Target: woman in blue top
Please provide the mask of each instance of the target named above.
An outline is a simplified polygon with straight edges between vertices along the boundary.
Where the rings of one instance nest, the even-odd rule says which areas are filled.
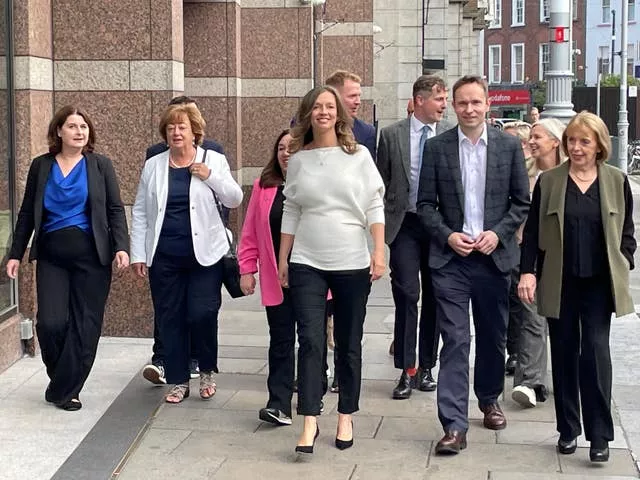
[[[49,153],[34,159],[29,170],[24,197],[19,213],[6,271],[10,278],[16,278],[21,261],[33,232],[29,261],[37,260],[36,279],[38,308],[36,330],[50,382],[45,393],[46,400],[65,410],[79,410],[82,406],[79,395],[94,361],[102,326],[105,304],[110,288],[113,258],[119,270],[129,265],[127,225],[116,174],[109,158],[94,153],[95,131],[92,122],[84,112],[72,106],[65,106],[58,111],[50,122],[48,132]]]

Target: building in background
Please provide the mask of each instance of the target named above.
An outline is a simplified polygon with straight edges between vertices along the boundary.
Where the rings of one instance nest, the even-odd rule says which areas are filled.
[[[96,123],[98,151],[111,157],[120,180],[122,196],[129,215],[147,146],[159,140],[157,129],[160,114],[173,96],[184,94],[195,97],[207,122],[206,135],[223,143],[232,171],[248,195],[251,184],[269,158],[276,135],[289,124],[302,96],[312,87],[314,72],[319,80],[338,67],[361,75],[366,92],[373,84],[373,4],[371,0],[327,0],[326,5],[313,7],[308,0],[94,0],[81,3],[73,0],[0,0],[0,43],[2,66],[0,73],[0,229],[4,261],[0,275],[0,372],[23,354],[19,322],[25,318],[35,318],[35,287],[33,266],[23,262],[17,284],[4,275],[5,257],[31,159],[46,151],[46,128],[54,110],[70,102],[82,106]],[[147,283],[128,272],[114,277],[103,333],[118,336],[150,336],[152,329],[152,312]],[[236,231],[242,220],[243,207],[232,213],[232,223]],[[371,106],[364,111],[365,119],[371,120]],[[321,31],[333,22],[336,28]]]
[[[621,50],[620,37],[621,16],[620,7],[620,1],[604,0],[586,0],[586,33],[587,39],[585,51],[585,65],[586,73],[585,80],[588,87],[597,85],[598,74],[606,75],[611,74],[620,75],[620,56],[616,54]],[[640,79],[640,26],[637,22],[639,13],[636,9],[636,0],[628,0],[628,25],[627,46],[628,56],[626,68],[627,75],[634,76]],[[614,45],[613,70],[611,68],[612,24],[615,15],[616,40]],[[617,16],[612,12],[617,9]]]
[[[485,8],[480,8],[484,4],[475,0],[464,2],[448,0],[380,0],[374,2],[374,22],[377,32],[373,36],[374,56],[373,60],[375,84],[371,95],[376,105],[376,113],[380,128],[406,116],[407,101],[412,96],[412,85],[416,78],[424,73],[438,74],[443,77],[450,88],[461,75],[479,73],[482,67],[480,59],[482,53],[479,42],[479,33],[484,27]]]
[[[526,118],[530,102],[541,108],[544,101],[544,95],[537,95],[540,100],[536,101],[535,90],[541,88],[545,73],[549,65],[549,45],[551,33],[549,26],[549,0],[489,0],[489,9],[488,24],[483,36],[484,50],[484,74],[488,82],[494,101],[491,108],[493,116],[500,117]],[[573,23],[572,28],[573,61],[571,68],[574,74],[574,82],[583,83],[585,78],[585,0],[572,0]]]

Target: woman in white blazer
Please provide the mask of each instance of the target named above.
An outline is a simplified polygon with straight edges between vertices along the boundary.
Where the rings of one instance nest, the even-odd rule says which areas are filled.
[[[217,316],[221,301],[222,266],[220,261],[229,248],[225,230],[216,205],[213,192],[225,207],[234,208],[240,205],[243,195],[240,187],[233,178],[224,155],[199,147],[203,139],[205,122],[195,104],[170,105],[162,116],[159,130],[170,149],[151,158],[145,163],[132,212],[131,247],[131,263],[137,275],[146,277],[148,268],[151,293],[162,340],[166,348],[165,371],[167,382],[174,385],[165,399],[169,403],[179,403],[189,396],[189,333],[191,328],[197,331],[200,374],[199,392],[202,399],[210,399],[217,389],[212,374],[217,372]]]

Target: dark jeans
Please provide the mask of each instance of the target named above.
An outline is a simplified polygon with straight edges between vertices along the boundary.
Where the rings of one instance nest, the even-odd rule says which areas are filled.
[[[202,372],[218,372],[217,361],[218,344],[217,339],[217,317],[221,302],[222,267],[221,261],[209,267],[201,266],[193,256],[184,257],[159,254],[154,255],[153,263],[149,270],[149,279],[152,298],[156,317],[160,323],[160,332],[165,350],[165,373],[168,384],[188,383],[190,377],[189,358],[190,331],[195,330],[199,367]]]
[[[499,271],[490,256],[475,252],[466,257],[456,256],[442,268],[431,271],[437,307],[438,320],[443,341],[440,357],[439,383],[437,392],[438,416],[445,431],[449,430],[468,431],[469,370],[470,335],[469,304],[471,300],[476,337],[476,355],[474,367],[474,391],[481,406],[495,403],[504,389],[504,372],[506,333],[508,312],[509,274]]]
[[[164,366],[165,362],[165,351],[160,332],[160,322],[154,314],[154,339],[152,361],[153,365],[160,365]],[[191,360],[197,361],[198,356],[197,347],[198,342],[196,336],[196,331],[192,329],[190,334],[189,355]]]
[[[290,417],[295,369],[295,322],[289,289],[283,289],[284,298],[280,305],[265,307],[269,327],[270,339],[268,356],[269,372],[267,380],[267,385],[269,393],[269,399],[266,407],[278,409]]]
[[[562,439],[568,440],[579,436],[581,432],[580,419],[580,401],[582,405],[582,412],[586,439],[598,445],[613,440],[614,436],[611,407],[612,371],[609,343],[611,316],[613,309],[613,301],[609,275],[598,277],[584,278],[568,277],[563,279],[562,290],[562,301],[559,319],[548,318],[552,363],[552,373],[557,424],[557,429]]]
[[[361,382],[362,355],[361,346],[367,301],[371,286],[369,269],[338,271],[325,271],[301,264],[291,263],[289,267],[289,282],[294,310],[298,324],[299,349],[298,354],[298,415],[320,415],[320,402],[323,394],[320,379],[325,376],[323,369],[326,362],[323,358],[326,354],[326,301],[328,289],[331,289],[334,302],[334,339],[339,352],[337,368],[340,384],[338,413],[349,414],[358,411]]]
[[[101,265],[96,252],[93,236],[75,227],[71,227],[45,234],[41,237],[39,255],[36,267],[37,301],[38,307],[36,329],[43,359],[50,381],[46,394],[46,400],[61,405],[74,398],[78,398],[94,362],[102,326],[105,306],[111,283],[111,265]]]
[[[436,309],[431,277],[431,270],[428,264],[430,239],[416,214],[407,211],[400,230],[390,246],[391,284],[395,307],[394,338],[394,367],[405,370],[416,366],[416,343],[419,348],[419,366],[425,369],[432,369],[436,363],[439,335],[436,319]],[[420,315],[419,337],[418,341],[418,302],[422,296],[422,303]]]

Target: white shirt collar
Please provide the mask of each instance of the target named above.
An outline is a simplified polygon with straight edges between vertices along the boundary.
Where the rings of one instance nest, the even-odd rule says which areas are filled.
[[[436,128],[436,122],[427,124],[422,123],[420,120],[415,117],[415,114],[412,114],[410,118],[410,122],[411,130],[415,132],[416,133],[421,133],[422,129],[425,125],[429,127],[434,134],[435,134]]]
[[[458,128],[459,145],[460,147],[465,139],[468,144],[473,145],[473,143],[463,132],[460,127],[459,125]],[[478,142],[482,141],[485,147],[488,143],[488,138],[486,122],[483,126],[483,131],[478,141]]]

